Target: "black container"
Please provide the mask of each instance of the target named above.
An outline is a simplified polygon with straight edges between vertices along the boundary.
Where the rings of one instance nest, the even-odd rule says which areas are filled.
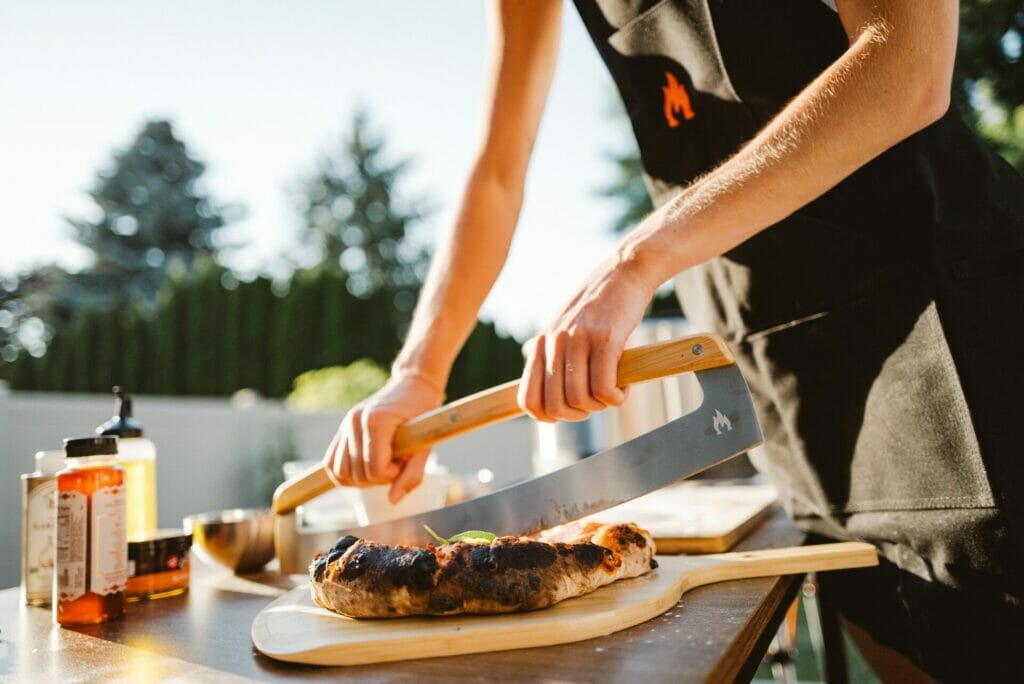
[[[158,530],[151,538],[128,542],[129,574],[127,592],[127,601],[135,601],[159,598],[181,594],[187,590],[189,582],[189,551],[192,541],[192,535],[179,529]]]

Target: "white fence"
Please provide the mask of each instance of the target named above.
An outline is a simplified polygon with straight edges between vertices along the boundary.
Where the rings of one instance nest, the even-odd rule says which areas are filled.
[[[158,488],[159,522],[162,527],[180,527],[183,516],[197,512],[242,506],[268,507],[272,489],[281,478],[281,465],[286,460],[320,458],[339,422],[340,413],[296,413],[278,402],[265,400],[233,401],[222,399],[140,396],[134,398],[134,413],[158,448]],[[0,393],[0,588],[17,585],[20,573],[21,495],[20,474],[33,470],[33,454],[40,450],[60,448],[63,437],[87,436],[113,413],[113,396],[99,395],[14,392]],[[470,433],[437,447],[438,459],[454,473],[470,473],[486,467],[493,471],[496,487],[529,475],[533,442],[531,423],[523,418]]]
[[[184,515],[233,507],[268,507],[274,486],[279,482],[285,460],[319,460],[337,427],[342,412],[310,414],[291,411],[278,401],[143,396],[134,398],[134,413],[158,448],[158,490],[159,520],[161,527],[180,527]],[[587,422],[543,425],[538,432],[525,417],[468,433],[436,447],[439,462],[455,474],[471,474],[485,467],[493,472],[495,487],[564,465],[580,455],[611,446],[656,427],[697,407],[702,397],[693,375],[654,381],[631,388],[629,400],[621,407],[599,414]],[[0,588],[17,585],[20,571],[20,474],[31,470],[35,451],[60,448],[63,437],[87,436],[113,413],[113,396],[104,395],[4,392],[0,385],[0,551]],[[691,332],[683,319],[645,321],[632,336],[629,346],[667,340]],[[718,471],[721,476],[745,476],[751,473],[747,464],[735,463]]]

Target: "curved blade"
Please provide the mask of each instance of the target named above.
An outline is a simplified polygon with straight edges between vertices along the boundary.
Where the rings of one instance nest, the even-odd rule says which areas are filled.
[[[343,533],[382,543],[420,545],[429,541],[424,524],[444,535],[452,535],[469,529],[486,530],[500,536],[530,534],[604,510],[698,473],[760,444],[762,436],[746,383],[737,367],[731,366],[696,372],[704,397],[701,406],[692,412],[625,443],[591,456],[552,473],[510,486],[481,497],[426,513],[350,529]]]

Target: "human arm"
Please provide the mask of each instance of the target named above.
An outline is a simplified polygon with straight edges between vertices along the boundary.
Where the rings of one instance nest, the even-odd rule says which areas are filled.
[[[347,414],[325,455],[325,467],[337,484],[363,486],[393,482],[390,497],[394,502],[421,482],[427,452],[415,454],[401,465],[392,462],[390,444],[395,430],[402,421],[440,404],[452,363],[476,322],[477,312],[505,262],[519,213],[528,163],[551,81],[558,50],[561,9],[561,1],[528,2],[497,0],[491,4],[490,21],[492,41],[484,131],[473,168],[467,181],[455,223],[438,246],[431,263],[405,343],[394,364],[389,385]]]
[[[849,48],[766,125],[751,141],[713,171],[698,179],[653,213],[621,241],[612,256],[598,267],[530,348],[519,400],[525,410],[539,420],[578,419],[603,407],[614,394],[614,370],[628,335],[635,328],[657,286],[685,269],[722,254],[815,199],[882,152],[941,117],[948,108],[957,30],[957,0],[922,3],[911,0],[839,0],[838,10],[850,43]]]

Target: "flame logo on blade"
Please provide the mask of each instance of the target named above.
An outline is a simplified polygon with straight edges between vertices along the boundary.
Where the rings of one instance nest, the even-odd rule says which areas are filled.
[[[732,431],[732,425],[730,419],[719,410],[715,409],[712,426],[713,426],[716,435],[721,435],[724,431]]]

